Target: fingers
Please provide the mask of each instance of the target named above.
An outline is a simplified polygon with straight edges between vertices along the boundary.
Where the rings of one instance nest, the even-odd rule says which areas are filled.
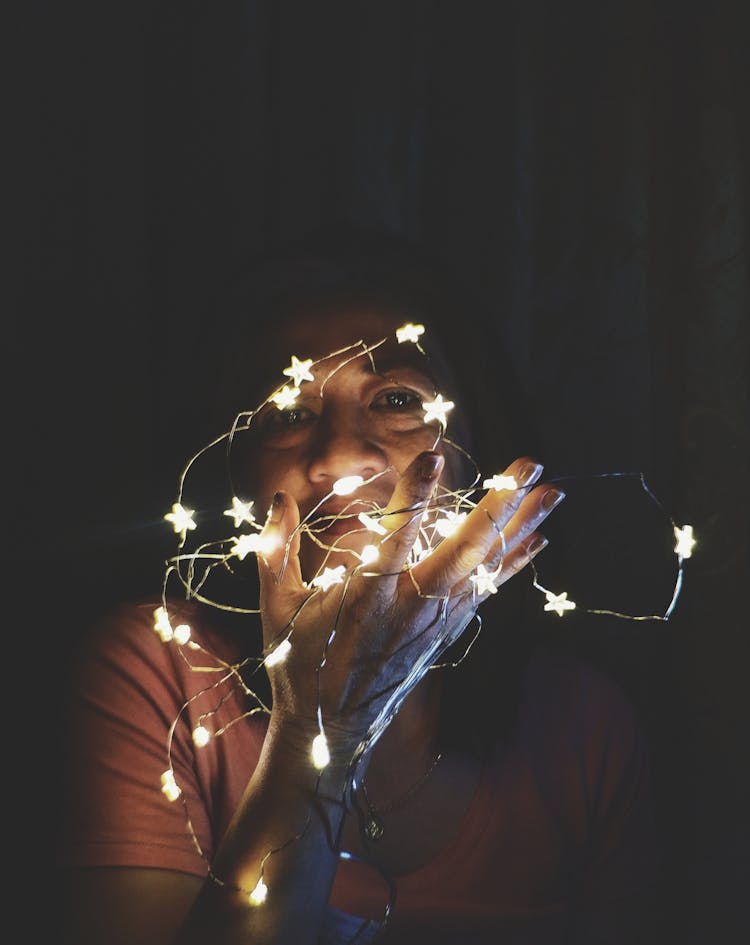
[[[482,565],[481,578],[486,572],[495,571],[501,561],[509,577],[511,565],[517,570],[530,560],[525,543],[565,495],[548,484],[532,488],[542,473],[542,466],[526,457],[516,461],[503,474],[502,485],[511,484],[504,478],[512,475],[516,488],[491,488],[452,536],[441,543],[428,558],[415,567],[415,575],[425,594],[445,594],[457,586],[464,587],[464,582]]]
[[[277,492],[274,496],[264,527],[260,534],[258,560],[261,585],[261,597],[268,588],[269,582],[295,590],[303,586],[298,554],[300,542],[298,529],[299,521],[299,510],[293,498],[284,492]]]
[[[400,477],[380,522],[388,531],[380,546],[378,570],[384,573],[396,573],[401,570],[416,539],[425,510],[434,491],[444,464],[444,456],[433,451],[426,451],[419,454]]]

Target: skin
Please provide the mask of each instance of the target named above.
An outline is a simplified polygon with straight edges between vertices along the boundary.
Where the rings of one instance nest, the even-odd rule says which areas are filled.
[[[252,462],[239,468],[249,488],[269,514],[263,533],[276,547],[258,562],[264,642],[270,652],[294,620],[293,647],[287,660],[269,670],[274,704],[261,757],[212,866],[226,886],[167,870],[109,869],[80,871],[69,894],[77,943],[198,944],[316,942],[339,856],[332,839],[342,837],[342,847],[396,874],[428,862],[455,832],[477,785],[480,770],[473,757],[455,752],[443,758],[420,792],[418,805],[391,813],[386,837],[376,850],[363,845],[355,813],[341,803],[350,756],[424,645],[440,628],[441,597],[449,596],[447,625],[453,638],[465,628],[483,597],[475,596],[469,577],[481,563],[491,571],[504,562],[498,585],[524,567],[545,544],[538,528],[563,495],[549,485],[534,486],[543,469],[530,457],[517,458],[505,471],[530,488],[486,493],[455,534],[445,540],[409,574],[404,567],[429,498],[455,485],[459,467],[452,452],[439,443],[437,424],[424,424],[421,400],[435,396],[435,380],[414,365],[413,350],[404,356],[411,362],[374,374],[367,359],[338,355],[325,361],[327,377],[321,396],[321,373],[304,387],[297,415],[259,414]],[[435,755],[441,674],[429,672],[413,689],[365,761],[370,796],[384,800],[400,794],[429,768]],[[329,550],[300,535],[296,525],[328,496],[335,480],[357,474],[370,481],[352,497],[337,498],[321,511],[336,513],[353,498],[386,510],[381,523],[389,530],[372,578],[357,572],[355,555],[373,536],[340,524],[320,535]],[[360,338],[371,342],[393,333],[401,321],[368,313],[367,319],[329,317],[291,326],[280,340],[280,364],[291,356],[321,357]],[[325,565],[345,564],[351,576],[342,607],[342,586],[316,592],[308,582]],[[266,854],[288,841],[291,829],[304,835],[265,861],[263,876],[272,893],[261,908],[248,907],[246,891],[254,888]],[[332,762],[320,773],[310,764],[310,746],[318,731],[318,708],[325,722]],[[339,628],[317,688],[315,672],[333,626]]]

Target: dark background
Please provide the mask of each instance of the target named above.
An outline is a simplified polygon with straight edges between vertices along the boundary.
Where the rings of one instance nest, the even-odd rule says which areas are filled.
[[[560,520],[562,547],[589,549],[601,523],[612,529],[615,559],[607,568],[626,581],[640,567],[645,607],[664,611],[673,586],[648,556],[672,538],[668,520],[693,523],[698,541],[677,609],[669,623],[608,622],[594,616],[554,628],[563,640],[612,671],[634,698],[649,742],[666,854],[670,932],[682,943],[726,940],[747,923],[748,841],[747,637],[748,535],[748,222],[750,94],[749,31],[743,3],[589,2],[131,2],[27,5],[19,32],[7,144],[16,158],[11,242],[18,254],[6,284],[10,303],[4,336],[8,485],[6,674],[16,682],[12,778],[24,795],[32,772],[41,786],[15,822],[22,840],[16,868],[24,886],[37,884],[41,837],[53,823],[59,686],[71,650],[98,609],[157,580],[172,543],[163,523],[205,403],[209,367],[234,326],[217,300],[252,255],[332,222],[384,229],[420,242],[467,286],[467,304],[455,324],[457,350],[472,350],[471,379],[505,413],[524,403],[531,422],[520,446],[545,462],[549,476],[642,470],[666,512],[652,534],[612,492]],[[596,554],[591,561],[590,606],[602,606]],[[513,377],[493,366],[495,345],[509,352]],[[494,418],[489,407],[479,417],[484,441],[492,438]],[[261,333],[270,328],[256,312],[247,314]]]

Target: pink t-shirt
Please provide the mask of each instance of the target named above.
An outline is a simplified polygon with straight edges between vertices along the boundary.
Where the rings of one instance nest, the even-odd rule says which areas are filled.
[[[614,683],[599,672],[568,657],[542,652],[534,655],[525,673],[516,737],[488,762],[458,834],[427,866],[394,878],[397,893],[391,924],[395,935],[401,927],[405,941],[419,941],[413,930],[431,928],[430,941],[480,941],[484,931],[503,929],[511,942],[559,942],[572,900],[591,910],[646,889],[655,880],[657,864],[648,771],[644,748],[629,704]],[[120,607],[101,624],[87,646],[72,714],[70,813],[62,854],[66,865],[148,867],[177,870],[203,876],[256,764],[265,733],[265,715],[241,716],[254,706],[227,665],[240,659],[236,647],[206,622],[205,611],[186,607],[184,617],[204,651],[161,640],[153,628],[155,602]],[[381,919],[390,887],[377,871],[360,862],[341,860],[330,899],[332,927],[352,916]],[[172,767],[183,796],[171,803],[161,791],[161,776],[169,766],[167,749],[170,730]],[[203,721],[212,730],[228,727],[203,750],[193,745],[192,729]],[[340,938],[334,930],[326,941],[346,941],[351,929]]]

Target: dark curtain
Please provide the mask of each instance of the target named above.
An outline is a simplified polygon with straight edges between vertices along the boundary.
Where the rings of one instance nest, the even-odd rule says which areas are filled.
[[[19,30],[11,115],[18,125],[5,144],[18,158],[12,243],[21,252],[11,274],[6,338],[10,531],[6,531],[7,567],[22,565],[7,592],[16,607],[5,653],[19,682],[20,705],[40,704],[34,723],[19,723],[18,766],[38,767],[40,741],[49,754],[56,677],[91,614],[117,595],[137,592],[157,573],[170,546],[162,526],[208,390],[210,365],[233,330],[218,300],[249,259],[269,246],[332,223],[379,228],[417,240],[466,286],[466,303],[454,330],[475,379],[498,409],[531,419],[520,445],[558,475],[639,469],[674,521],[692,523],[698,540],[676,613],[668,623],[620,623],[604,632],[586,621],[569,639],[620,678],[642,714],[652,756],[659,815],[665,837],[670,941],[721,942],[736,922],[748,927],[743,888],[748,877],[747,626],[743,601],[748,582],[748,236],[750,37],[744,3],[576,2],[215,2],[126,3],[28,4]],[[627,521],[623,545],[648,561],[649,545]],[[494,350],[509,352],[513,373],[494,370]],[[479,418],[483,438],[491,441],[495,421],[489,408]],[[28,828],[42,813],[20,819],[27,854]],[[256,313],[258,332],[272,330]]]

